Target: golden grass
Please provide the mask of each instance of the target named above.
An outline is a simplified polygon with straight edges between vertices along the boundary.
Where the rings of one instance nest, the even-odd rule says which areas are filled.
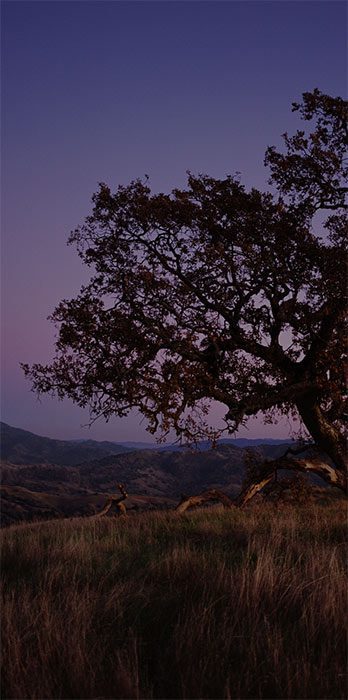
[[[241,511],[203,510],[180,516],[172,512],[138,515],[128,519],[79,519],[14,526],[3,531],[2,584],[3,605],[2,610],[2,698],[228,698],[346,698],[346,640],[344,626],[347,605],[345,571],[346,508],[343,501],[330,506],[286,507],[280,511],[269,505]]]

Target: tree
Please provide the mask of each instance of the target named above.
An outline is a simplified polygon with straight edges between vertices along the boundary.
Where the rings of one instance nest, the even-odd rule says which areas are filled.
[[[51,317],[59,329],[55,358],[50,365],[22,365],[35,390],[72,398],[80,407],[90,406],[92,416],[124,416],[135,406],[146,417],[150,432],[165,434],[171,429],[192,441],[208,435],[213,441],[218,434],[209,427],[209,403],[212,399],[226,405],[226,429],[232,432],[260,410],[270,422],[279,414],[299,415],[318,449],[329,458],[295,460],[286,456],[287,467],[316,471],[330,483],[345,489],[347,460],[344,438],[346,349],[344,339],[346,299],[346,253],[345,180],[348,173],[344,150],[347,143],[347,102],[325,95],[317,90],[303,94],[303,101],[292,105],[304,121],[313,123],[312,132],[298,131],[291,137],[284,133],[285,152],[267,148],[265,162],[270,168],[274,192],[247,191],[237,177],[229,176],[222,180],[189,174],[186,189],[175,189],[169,194],[152,194],[147,181],[136,180],[112,193],[104,183],[93,197],[93,213],[69,236],[83,261],[93,270],[92,278],[75,299],[61,301]],[[257,491],[272,470],[269,464],[253,486]],[[319,213],[324,222],[315,233]]]

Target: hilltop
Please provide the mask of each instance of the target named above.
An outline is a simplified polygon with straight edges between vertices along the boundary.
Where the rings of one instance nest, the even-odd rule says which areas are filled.
[[[118,454],[138,450],[148,450],[176,452],[188,452],[188,446],[175,443],[162,444],[145,442],[133,441],[128,442],[100,441],[88,439],[68,440],[59,440],[46,437],[0,422],[1,458],[18,464],[39,461],[46,461],[52,463],[67,465],[74,465],[90,459],[97,459],[110,454]],[[255,438],[251,439],[243,438],[223,438],[218,441],[217,445],[227,445],[240,448],[255,447],[262,445],[276,446],[289,443],[289,439]],[[211,449],[211,443],[207,441],[201,441],[195,447],[195,451],[206,451]]]
[[[100,442],[92,440],[81,441],[66,441],[53,439],[37,435],[28,431],[13,427],[1,421],[0,425],[1,459],[17,464],[46,463],[69,466],[73,466],[87,460],[101,458],[108,455],[129,452],[129,447],[106,441]]]

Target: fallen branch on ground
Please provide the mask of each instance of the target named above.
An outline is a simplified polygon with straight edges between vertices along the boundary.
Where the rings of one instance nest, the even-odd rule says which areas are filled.
[[[119,515],[126,516],[126,507],[123,502],[128,496],[128,495],[123,484],[117,484],[118,489],[121,493],[121,496],[111,496],[101,511],[94,516],[98,518],[103,516],[107,514],[114,505]]]
[[[250,482],[242,491],[235,500],[230,499],[226,494],[219,490],[213,489],[194,496],[183,496],[180,502],[176,508],[177,512],[182,513],[189,508],[202,505],[210,501],[218,501],[223,503],[224,507],[231,508],[232,506],[241,507],[245,505],[270,482],[275,479],[278,470],[286,470],[318,475],[329,484],[347,492],[347,481],[345,475],[319,457],[308,457],[301,459],[291,459],[287,455],[292,454],[296,455],[307,450],[310,446],[306,445],[298,448],[288,448],[282,457],[274,460],[265,460],[257,465],[257,473],[252,478]]]
[[[217,501],[222,503],[225,508],[231,508],[235,505],[233,501],[225,494],[221,491],[216,489],[212,489],[195,496],[183,496],[180,502],[176,507],[176,511],[180,513],[184,512],[189,508],[195,506],[199,506],[210,501]]]

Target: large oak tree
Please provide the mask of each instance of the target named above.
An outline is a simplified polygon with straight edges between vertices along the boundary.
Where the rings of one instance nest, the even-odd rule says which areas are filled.
[[[146,417],[151,432],[174,430],[190,440],[217,434],[209,426],[209,402],[213,400],[226,405],[226,429],[233,432],[251,416],[263,411],[268,421],[276,418],[277,413],[299,415],[322,456],[316,460],[285,460],[285,466],[316,471],[329,482],[345,488],[347,458],[344,439],[345,404],[347,396],[344,372],[345,363],[346,253],[347,220],[345,216],[347,121],[347,102],[315,91],[304,94],[302,103],[292,105],[304,122],[304,129],[284,138],[284,151],[267,148],[265,162],[270,167],[273,192],[248,191],[233,175],[219,181],[206,175],[189,175],[186,189],[177,189],[168,194],[152,194],[147,181],[136,180],[112,193],[104,183],[93,197],[93,212],[70,236],[85,264],[91,268],[91,279],[75,299],[61,301],[51,317],[59,329],[55,358],[50,365],[23,366],[35,390],[69,397],[82,407],[89,406],[93,416],[124,416],[135,407]],[[269,467],[263,471],[247,497],[269,480]]]

